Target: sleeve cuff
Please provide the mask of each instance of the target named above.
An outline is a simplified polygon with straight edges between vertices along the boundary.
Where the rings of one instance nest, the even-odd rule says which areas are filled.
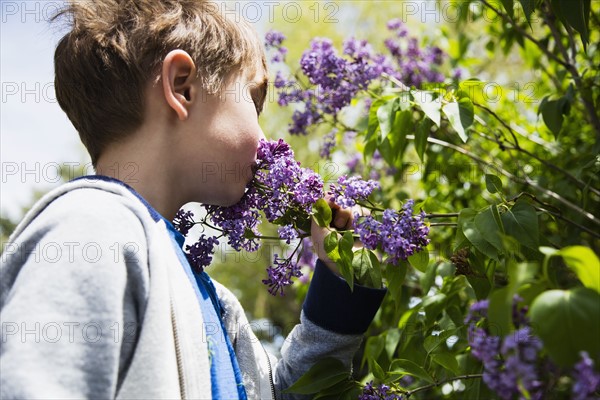
[[[352,292],[347,282],[342,278],[336,275],[321,261],[317,260],[313,276],[303,308],[306,317],[315,324],[325,329],[342,334],[361,334],[366,331],[380,306],[388,289],[373,289],[355,284]]]

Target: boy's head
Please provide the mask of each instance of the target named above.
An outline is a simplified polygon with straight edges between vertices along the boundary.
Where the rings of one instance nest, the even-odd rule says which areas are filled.
[[[95,165],[107,146],[120,141],[140,126],[144,120],[146,109],[145,93],[149,83],[157,83],[161,78],[161,68],[166,56],[176,48],[185,51],[194,62],[196,75],[205,91],[212,94],[218,92],[231,74],[240,71],[250,75],[266,70],[266,60],[263,48],[252,27],[245,21],[221,12],[217,4],[203,0],[71,0],[63,11],[54,18],[65,16],[69,18],[73,29],[60,40],[55,53],[55,87],[58,102],[77,130]]]

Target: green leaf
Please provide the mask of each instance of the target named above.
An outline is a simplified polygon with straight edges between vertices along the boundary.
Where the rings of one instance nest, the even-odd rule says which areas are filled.
[[[392,131],[393,124],[395,119],[395,115],[399,108],[399,98],[395,98],[390,100],[389,100],[379,107],[377,111],[377,116],[379,124],[381,131],[381,135],[382,139],[386,138],[388,134]]]
[[[332,219],[332,212],[330,207],[326,200],[322,198],[315,203],[313,207],[314,215],[319,226],[324,227],[329,227],[331,223]]]
[[[503,7],[504,7],[507,12],[507,13],[512,19],[514,16],[514,7],[513,0],[502,0]]]
[[[456,334],[458,330],[456,329],[452,329],[441,332],[439,335],[431,335],[426,337],[423,345],[428,354],[428,355],[433,352],[437,350],[441,345],[445,345],[441,347],[445,349],[446,342],[448,338]]]
[[[370,282],[370,271],[373,267],[369,255],[369,249],[363,248],[354,253],[352,264],[354,274],[358,284],[366,285],[367,281],[367,277]]]
[[[413,118],[413,114],[411,110],[404,110],[396,113],[395,119],[393,125],[392,130],[387,137],[391,145],[392,150],[395,155],[394,162],[399,159],[401,159],[407,146],[407,142],[406,135],[414,133]]]
[[[496,248],[499,252],[503,252],[503,244],[500,235],[502,229],[498,225],[491,208],[495,208],[495,204],[476,215],[473,221],[477,229],[481,235],[481,239],[485,240]]]
[[[372,336],[368,337],[365,344],[365,348],[362,361],[360,366],[364,366],[365,361],[369,361],[369,367],[371,360],[377,359],[385,347],[385,338],[380,335],[376,336]]]
[[[338,249],[338,236],[336,232],[331,232],[325,237],[324,242],[324,248],[329,258],[334,262],[338,262],[340,259],[340,255]]]
[[[329,357],[321,360],[315,364],[293,384],[288,388],[283,391],[283,393],[308,394],[313,394],[330,387],[344,380],[349,378],[349,371],[339,359]]]
[[[378,109],[385,103],[385,99],[376,99],[371,105],[369,112],[369,116],[367,133],[365,139],[367,142],[371,142],[371,140],[374,136],[376,132],[379,128]],[[377,140],[373,142],[375,146],[379,141]]]
[[[557,252],[557,254],[561,255],[569,268],[573,270],[585,287],[595,290],[600,293],[600,261],[594,252],[590,248],[583,246],[570,246],[564,248]]]
[[[498,176],[490,174],[486,174],[485,177],[486,188],[489,192],[493,194],[496,193],[501,193],[502,191],[502,182],[500,178]]]
[[[446,351],[447,352],[437,353],[430,356],[432,360],[446,369],[451,371],[456,374],[460,374],[459,366],[457,361],[456,356],[451,353]]]
[[[328,388],[322,390],[317,394],[315,395],[314,400],[320,399],[321,400],[340,400],[348,398],[356,399],[360,395],[357,392],[355,396],[350,393],[352,393],[357,391],[362,392],[361,387],[363,386],[359,386],[358,383],[352,380],[348,379],[340,382]],[[346,397],[347,394],[351,394],[350,397]]]
[[[513,330],[512,317],[512,309],[513,295],[508,287],[504,287],[493,292],[489,298],[488,318],[491,334],[498,336],[503,337]]]
[[[579,351],[586,351],[591,355],[600,354],[600,297],[599,292],[586,288],[578,288],[570,291],[556,290],[546,291],[537,297],[532,304],[529,313],[531,320],[532,326],[543,342],[551,358],[559,365],[569,367],[579,360]]]
[[[526,202],[522,201],[518,201],[513,207],[502,214],[501,217],[504,228],[507,235],[512,236],[523,245],[529,248],[537,251],[539,244],[539,238],[538,217],[535,208]]]
[[[462,141],[466,143],[468,139],[466,132],[466,129],[470,127],[474,120],[474,111],[472,102],[468,97],[464,97],[455,102],[449,103],[443,106],[442,110],[448,119],[451,125],[458,134]]]
[[[389,373],[396,374],[401,373],[405,375],[410,375],[421,379],[431,383],[435,382],[426,370],[412,361],[407,359],[395,359],[391,364]]]
[[[470,221],[464,221],[462,224],[462,231],[471,244],[478,250],[488,257],[497,260],[499,259],[499,255],[498,248],[493,245],[487,240],[483,234],[476,225],[474,220]]]
[[[375,378],[379,380],[383,380],[386,378],[386,374],[381,367],[374,358],[373,360],[370,360],[370,368]]]
[[[540,109],[544,122],[549,129],[554,134],[555,138],[558,138],[564,120],[563,115],[568,114],[569,106],[568,100],[561,98],[557,100],[550,100],[544,99],[540,105]]]
[[[419,124],[415,132],[415,141],[414,143],[415,149],[421,161],[424,162],[425,160],[424,158],[427,147],[427,140],[429,136],[433,122],[429,119],[423,119]]]
[[[397,266],[388,264],[385,271],[386,273],[387,283],[388,289],[395,302],[396,306],[401,306],[401,300],[402,286],[407,270],[406,262],[400,262]]]
[[[400,329],[396,328],[392,328],[387,330],[385,341],[385,349],[389,359],[392,359],[399,342],[402,333],[401,333]]]
[[[438,293],[432,296],[428,296],[423,300],[422,304],[426,314],[426,320],[429,325],[431,325],[434,323],[438,316],[444,309],[447,305],[448,297],[445,293]]]
[[[423,293],[428,293],[435,280],[436,273],[438,265],[438,263],[430,263],[427,268],[425,274],[421,277],[420,282]]]
[[[551,5],[555,14],[559,17],[563,24],[570,26],[580,34],[584,48],[584,50],[589,42],[589,17],[591,0],[552,0]]]
[[[382,282],[382,273],[381,269],[380,262],[377,256],[374,252],[369,250],[368,253],[372,267],[369,271],[370,276],[373,287],[378,289],[382,287],[383,283]]]
[[[348,284],[351,290],[353,290],[354,280],[354,273],[352,265],[353,258],[354,254],[352,250],[354,244],[354,240],[353,236],[351,232],[348,231],[343,234],[342,238],[338,241],[338,250],[340,258],[337,264],[340,270],[342,276]]]
[[[408,261],[412,267],[422,272],[426,272],[429,261],[429,253],[427,249],[423,249],[423,250],[412,255],[408,257]]]
[[[441,99],[435,93],[417,90],[413,90],[411,93],[414,101],[423,111],[428,118],[439,127],[441,124],[441,108],[442,104]]]
[[[535,8],[535,0],[519,0],[520,3],[524,12],[526,19],[530,26],[531,26],[531,14],[534,12]]]

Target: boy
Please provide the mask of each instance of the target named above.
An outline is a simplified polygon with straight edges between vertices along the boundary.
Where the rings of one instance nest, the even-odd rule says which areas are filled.
[[[281,393],[316,362],[325,357],[337,357],[349,367],[363,335],[381,302],[385,291],[356,287],[352,293],[343,280],[333,273],[335,266],[321,250],[324,230],[313,224],[312,234],[320,257],[300,320],[283,345],[281,361],[269,356],[251,331],[241,306],[232,293],[203,273],[193,274],[182,252],[183,238],[170,223],[179,208],[190,201],[228,206],[239,201],[250,178],[259,140],[264,136],[257,120],[266,96],[267,75],[264,51],[252,27],[221,14],[213,2],[192,0],[104,0],[70,2],[62,14],[71,18],[72,30],[59,42],[55,55],[55,84],[58,102],[70,118],[91,156],[97,175],[73,181],[49,193],[33,207],[12,235],[0,267],[0,309],[2,325],[0,391],[3,398],[266,398],[301,398]],[[350,214],[339,209],[334,225],[340,229],[351,224]]]

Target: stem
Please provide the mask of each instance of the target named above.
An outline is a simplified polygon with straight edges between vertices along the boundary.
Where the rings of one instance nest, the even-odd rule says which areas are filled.
[[[398,86],[399,87],[404,91],[408,91],[411,89],[410,88],[396,78],[392,76],[385,72],[383,72],[381,76],[387,79]]]
[[[515,148],[520,149],[520,146],[517,139],[515,134],[512,128],[504,121],[492,110],[486,106],[473,102],[473,105],[479,107],[487,112],[491,115],[502,125],[508,130],[512,137],[514,141],[514,144]]]
[[[442,222],[440,223],[431,223],[430,225],[431,227],[440,226],[448,226],[455,227],[459,224],[456,223]]]
[[[427,140],[430,143],[441,145],[441,146],[452,149],[470,158],[479,163],[495,168],[500,173],[515,182],[529,186],[556,200],[584,217],[595,224],[600,226],[600,219],[594,215],[584,210],[558,194],[548,189],[542,187],[530,179],[526,178],[520,178],[500,167],[492,164],[484,160],[471,152],[453,144],[434,138],[428,137]],[[406,135],[407,139],[411,140],[415,139],[414,135]]]
[[[434,388],[444,384],[458,380],[479,379],[483,377],[483,374],[465,374],[467,375],[462,375],[450,378],[417,388],[405,392],[406,397],[408,398],[416,393]]]
[[[426,213],[425,218],[433,219],[434,218],[454,218],[459,216],[459,213],[432,213],[431,214],[427,214]]]

